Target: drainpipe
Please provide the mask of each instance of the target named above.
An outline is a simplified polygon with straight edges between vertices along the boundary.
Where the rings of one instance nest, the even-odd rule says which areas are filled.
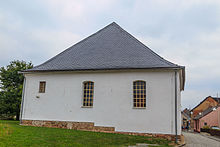
[[[217,109],[216,108],[217,112],[218,117],[217,115],[218,119],[218,127],[220,127],[220,114],[218,108],[219,110],[218,106]]]
[[[23,87],[22,94],[22,98],[20,110],[20,124],[22,124],[22,116],[23,112],[24,98],[25,88],[26,82],[26,78],[24,77]]]
[[[177,72],[175,69],[175,143],[179,142],[178,141],[177,130]]]

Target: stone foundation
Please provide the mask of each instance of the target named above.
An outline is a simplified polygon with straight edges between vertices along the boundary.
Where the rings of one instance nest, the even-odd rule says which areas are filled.
[[[44,127],[61,128],[72,129],[76,130],[80,130],[97,131],[101,131],[99,132],[106,131],[113,131],[114,133],[115,129],[114,127],[113,127],[94,126],[94,123],[92,122],[76,122],[60,121],[52,121],[36,120],[22,120],[22,125],[35,126],[40,127]]]
[[[93,122],[77,122],[59,121],[53,121],[35,120],[22,120],[21,126],[22,125],[32,126],[43,127],[61,128],[69,129],[80,130],[82,130],[98,132],[112,133],[121,134],[134,135],[152,137],[156,137],[163,138],[165,139],[174,141],[175,139],[175,135],[165,134],[155,134],[147,133],[129,132],[121,132],[115,131],[115,128],[113,127],[95,126]],[[179,136],[178,134],[178,140],[182,139],[181,138],[180,134]]]
[[[159,134],[145,133],[131,132],[121,132],[115,131],[117,132],[108,132],[111,133],[121,134],[134,135],[139,136],[154,137],[166,139],[171,141],[175,141],[175,135],[165,134]],[[176,136],[178,137],[178,141],[182,140],[181,139],[181,135]]]

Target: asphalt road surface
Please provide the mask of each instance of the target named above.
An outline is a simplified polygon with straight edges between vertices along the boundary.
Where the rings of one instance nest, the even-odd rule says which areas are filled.
[[[208,138],[208,137],[200,135],[199,133],[193,133],[183,132],[183,136],[184,134],[186,144],[185,147],[220,147],[220,142],[216,140]]]

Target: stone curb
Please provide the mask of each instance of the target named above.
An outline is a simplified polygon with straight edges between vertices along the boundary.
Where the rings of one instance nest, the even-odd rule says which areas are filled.
[[[200,135],[214,140],[220,142],[220,139],[214,136],[210,136],[202,134],[200,134]]]
[[[178,146],[178,147],[182,147],[186,145],[184,142],[183,144],[179,145]]]
[[[177,146],[178,147],[182,147],[186,145],[185,140],[185,139],[184,135],[181,135],[181,140]]]
[[[131,146],[127,146],[130,147],[142,147],[155,146],[160,146],[157,144],[150,144],[140,143],[136,143],[138,144]]]

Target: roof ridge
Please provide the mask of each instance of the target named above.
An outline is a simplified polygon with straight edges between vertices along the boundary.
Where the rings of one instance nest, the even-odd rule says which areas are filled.
[[[127,68],[135,69],[137,66],[137,69],[146,68],[173,68],[171,69],[183,68],[183,67],[168,61],[156,53],[147,46],[125,30],[115,22],[113,22],[108,25],[72,45],[43,63],[34,67],[30,70],[25,71],[32,71],[36,70],[40,71],[47,70],[70,70],[93,69],[104,68],[109,69],[118,68],[116,69],[123,68]],[[85,55],[85,59],[83,58],[78,59],[79,54],[84,51],[88,51],[88,49],[92,49],[90,46],[92,41],[92,45],[95,43],[94,47],[99,49],[94,50],[100,51],[104,45],[105,49],[101,53],[105,54],[109,46],[115,52],[117,48],[113,45],[109,45],[109,43],[102,39],[107,39],[107,40],[111,39],[110,41],[114,43],[115,42],[119,43],[122,47],[123,50],[117,52],[120,54],[128,52],[132,52],[132,54],[140,56],[141,52],[145,54],[141,58],[141,62],[135,57],[132,58],[135,62],[129,60],[128,65],[122,65],[124,61],[119,54],[117,55],[118,63],[112,61],[110,62],[106,60],[106,65],[102,64],[98,59],[94,60],[94,66],[89,65],[86,63],[88,62],[86,58],[87,54]],[[123,43],[127,43],[127,40],[136,46],[128,45],[123,45]],[[125,57],[130,59],[130,54],[125,55]],[[96,53],[92,54],[93,59]],[[98,41],[98,44],[93,41]],[[91,68],[87,67],[91,66]],[[114,37],[115,39],[111,38]],[[151,60],[156,60],[154,61]]]
[[[206,96],[208,97],[204,97],[206,98],[204,99],[191,110],[192,111],[205,101],[206,99],[211,98],[215,100],[215,97],[210,96]],[[220,97],[216,97],[216,98],[220,98]]]
[[[117,23],[113,22],[112,23],[108,25],[94,33],[85,38],[71,46],[66,49],[60,53],[51,58],[45,62],[41,64],[34,67],[33,68],[33,69],[43,65],[51,61],[52,60],[57,58],[58,56],[63,54],[71,49],[73,48],[71,47],[73,47],[81,43],[82,43],[90,38],[95,35],[104,30],[110,26],[112,25],[116,25],[119,26]]]
[[[163,62],[165,61],[167,64],[171,65],[175,65],[181,67],[177,64],[175,64],[169,61],[168,61],[153,51],[148,47],[136,38],[132,35],[117,24],[118,23],[113,22],[112,24],[114,24],[120,29],[127,34],[128,34],[129,37],[135,41],[139,43],[146,49],[147,49],[152,53],[154,53],[152,54],[156,57],[160,57],[158,59]]]

